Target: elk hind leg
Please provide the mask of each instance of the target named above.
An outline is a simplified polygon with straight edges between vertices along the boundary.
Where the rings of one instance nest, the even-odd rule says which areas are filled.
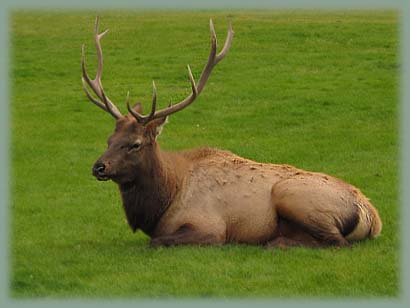
[[[342,233],[343,226],[341,220],[346,221],[349,214],[339,213],[335,208],[340,208],[333,199],[332,190],[327,187],[312,185],[300,185],[298,179],[290,179],[277,183],[272,189],[272,200],[279,216],[279,220],[283,220],[291,224],[287,226],[285,234],[294,228],[296,232],[288,234],[290,238],[303,235],[305,239],[314,238],[313,245],[322,247],[327,246],[348,246],[350,245]],[[310,246],[309,240],[300,242],[306,242]]]
[[[315,248],[318,247],[322,247],[319,241],[308,233],[299,225],[293,222],[287,220],[283,218],[279,218],[278,224],[277,235],[273,239],[266,243],[266,248],[279,248],[284,249],[290,247],[311,247]]]

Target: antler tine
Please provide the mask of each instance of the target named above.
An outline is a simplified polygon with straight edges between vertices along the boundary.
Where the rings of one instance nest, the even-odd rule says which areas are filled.
[[[220,53],[216,56],[215,63],[216,64],[223,59],[229,50],[232,43],[234,32],[233,32],[231,19],[229,19],[229,26],[228,31],[227,38],[223,47]]]
[[[154,116],[156,109],[157,94],[156,87],[154,80],[152,82],[153,91],[152,104],[152,106],[151,111],[148,117],[148,122]]]
[[[152,118],[153,119],[167,116],[180,110],[181,110],[186,107],[194,101],[198,95],[198,90],[193,76],[189,64],[188,67],[188,73],[191,84],[192,92],[189,96],[182,101],[174,105],[171,105],[167,108],[159,111],[154,114]]]
[[[227,36],[223,48],[219,54],[216,54],[217,42],[216,34],[214,28],[213,23],[211,18],[210,20],[211,43],[211,49],[208,61],[201,74],[200,79],[198,83],[198,92],[200,93],[205,85],[211,73],[214,66],[218,63],[225,57],[229,50],[232,42],[234,33],[232,29],[231,21],[229,19],[229,24]]]
[[[94,98],[93,98],[91,94],[87,88],[86,83],[86,81],[84,77],[82,77],[82,82],[83,88],[85,92],[86,95],[90,101],[105,111],[107,111],[105,104],[103,104],[99,101]]]
[[[98,33],[99,31],[99,16],[97,16],[95,22],[95,27],[94,36],[95,44],[97,51],[98,64],[97,69],[96,77],[95,79],[99,81],[99,82],[101,86],[101,79],[103,67],[103,60],[102,49],[100,40],[104,37],[107,32],[108,34],[109,29],[107,29],[100,34]]]
[[[134,116],[139,123],[144,124],[145,124],[152,120],[155,114],[156,109],[157,93],[156,88],[154,80],[152,83],[153,89],[152,104],[151,111],[149,115],[144,116],[140,114],[131,108],[129,102],[129,93],[128,91],[127,98],[127,108],[130,113]]]
[[[143,120],[143,116],[142,116],[137,112],[132,109],[130,105],[130,101],[129,90],[127,93],[127,97],[126,102],[127,108],[130,114],[131,114],[136,118],[138,122],[142,122]]]
[[[155,113],[150,119],[153,119],[167,116],[181,110],[191,104],[201,92],[205,85],[215,65],[221,61],[225,57],[229,50],[232,42],[234,33],[232,29],[231,21],[229,21],[229,26],[227,36],[223,48],[219,54],[217,54],[217,39],[213,23],[211,18],[210,20],[211,44],[211,48],[207,63],[204,68],[202,72],[199,80],[198,85],[196,85],[190,68],[188,64],[188,74],[191,84],[192,89],[192,93],[186,98],[182,101],[174,105],[168,107]]]
[[[118,119],[123,116],[118,109],[106,95],[105,95],[101,81],[102,72],[103,68],[103,58],[101,45],[100,41],[108,31],[108,29],[101,33],[99,33],[99,18],[97,15],[95,22],[95,29],[94,36],[95,44],[97,52],[98,63],[96,75],[94,79],[90,78],[86,70],[85,59],[85,44],[82,45],[82,82],[84,90],[89,100],[104,110],[110,113],[114,118]],[[92,97],[86,86],[86,82],[93,91],[98,98],[104,102],[99,101]]]

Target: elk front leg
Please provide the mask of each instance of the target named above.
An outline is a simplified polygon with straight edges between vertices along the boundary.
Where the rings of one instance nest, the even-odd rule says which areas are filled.
[[[220,245],[225,242],[225,238],[222,234],[218,234],[214,232],[202,230],[193,226],[189,224],[184,224],[186,225],[181,226],[178,230],[173,233],[169,235],[159,236],[151,239],[150,245],[154,247],[163,246],[190,245]]]

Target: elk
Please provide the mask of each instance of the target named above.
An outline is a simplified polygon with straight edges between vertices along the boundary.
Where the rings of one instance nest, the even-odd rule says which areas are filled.
[[[161,110],[156,109],[157,94],[154,81],[151,111],[144,116],[140,102],[131,108],[128,91],[126,103],[129,114],[123,115],[105,93],[101,81],[103,62],[101,40],[108,30],[99,34],[99,20],[97,16],[94,37],[98,60],[98,64],[95,78],[91,79],[87,73],[85,62],[85,45],[82,46],[82,81],[86,96],[93,103],[113,116],[116,121],[114,132],[108,139],[108,148],[93,165],[92,174],[100,181],[112,180],[118,185],[127,221],[133,231],[141,230],[148,235],[152,246],[194,245],[219,245],[229,243],[240,243],[255,244],[281,248],[295,246],[315,247],[348,246],[354,241],[377,237],[381,233],[382,224],[377,211],[359,189],[339,179],[322,173],[305,171],[289,165],[260,163],[238,156],[228,151],[210,148],[203,148],[178,152],[167,152],[160,149],[157,139],[168,117],[192,104],[202,91],[213,69],[227,54],[231,46],[234,34],[230,21],[225,43],[221,51],[217,54],[217,41],[213,23],[210,19],[211,47],[208,59],[197,84],[188,65],[188,76],[192,92],[184,99]]]

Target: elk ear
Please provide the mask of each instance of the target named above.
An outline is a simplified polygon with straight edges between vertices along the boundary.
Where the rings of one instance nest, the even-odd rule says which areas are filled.
[[[140,114],[143,114],[142,105],[140,102],[137,102],[132,108],[133,110]]]
[[[160,134],[161,133],[164,126],[168,121],[167,122],[168,117],[167,116],[165,117],[159,118],[149,122],[146,126],[146,131],[153,140],[157,140],[156,139]]]

